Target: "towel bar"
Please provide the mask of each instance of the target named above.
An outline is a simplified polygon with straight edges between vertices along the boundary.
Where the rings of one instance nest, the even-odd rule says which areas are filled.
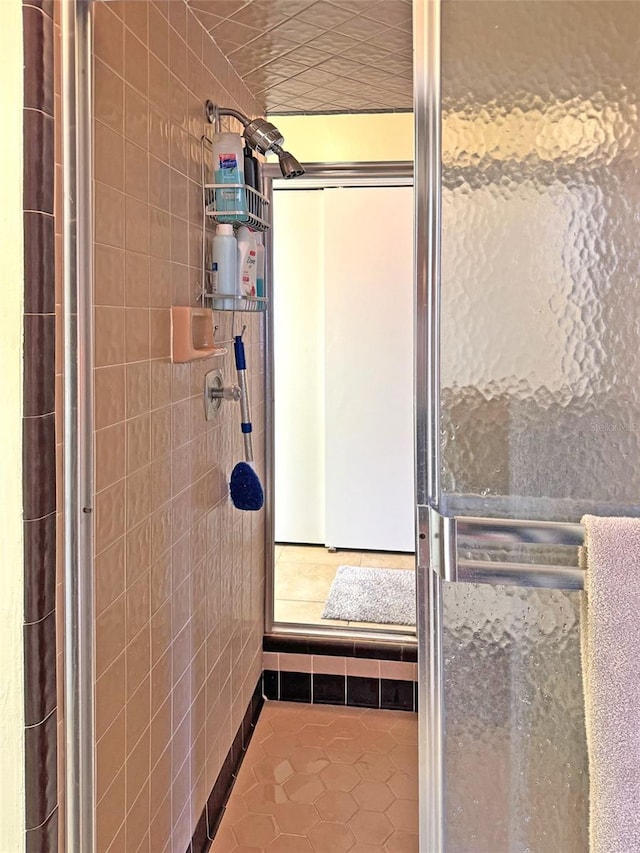
[[[470,547],[488,549],[524,545],[573,548],[577,559],[577,548],[584,544],[584,528],[580,523],[535,521],[525,520],[458,516],[453,518],[443,516],[432,508],[419,507],[420,540],[429,543],[429,554],[420,554],[421,564],[429,565],[448,582],[482,583],[554,589],[578,590],[584,587],[584,570],[575,565],[559,565],[528,562],[511,562],[459,556],[461,543],[467,552]]]
[[[565,566],[483,561],[479,560],[457,560],[456,582],[479,583],[498,585],[515,585],[520,586],[553,589],[583,589],[584,583],[584,572],[581,568]]]

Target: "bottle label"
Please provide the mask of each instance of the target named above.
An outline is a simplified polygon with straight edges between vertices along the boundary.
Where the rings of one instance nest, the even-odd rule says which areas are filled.
[[[238,168],[237,159],[236,155],[232,153],[227,154],[219,154],[219,168],[222,170],[232,170]]]
[[[211,271],[211,287],[214,294],[218,292],[218,263],[213,261]]]

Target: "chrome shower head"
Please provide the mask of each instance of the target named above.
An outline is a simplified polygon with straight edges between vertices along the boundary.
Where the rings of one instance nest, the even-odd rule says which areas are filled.
[[[282,149],[279,144],[271,146],[271,150],[278,156],[280,169],[284,178],[289,179],[302,176],[305,172],[303,167],[291,153]]]
[[[280,168],[284,178],[292,178],[302,175],[305,170],[295,157],[281,147],[285,140],[280,132],[274,125],[263,118],[250,119],[242,113],[234,109],[217,107],[212,101],[208,100],[205,105],[206,114],[210,123],[214,123],[220,115],[229,115],[240,121],[244,127],[243,134],[246,144],[260,153],[265,154],[271,151],[278,156]]]

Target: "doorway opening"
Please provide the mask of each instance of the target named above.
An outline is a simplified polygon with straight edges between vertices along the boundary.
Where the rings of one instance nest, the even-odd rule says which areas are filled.
[[[273,321],[274,459],[272,600],[268,603],[267,624],[294,629],[384,633],[385,637],[415,635],[413,372],[413,184],[411,163],[312,164],[295,184],[273,181]]]

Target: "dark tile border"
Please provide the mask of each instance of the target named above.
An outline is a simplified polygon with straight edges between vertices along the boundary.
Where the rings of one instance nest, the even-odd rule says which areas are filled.
[[[23,125],[24,318],[23,425],[23,532],[24,609],[25,797],[26,831],[25,848],[28,853],[53,853],[58,847],[58,828],[56,634],[56,450],[55,421],[55,277],[56,263],[54,201],[55,181],[55,25],[52,19],[53,0],[25,0],[22,7],[24,72]]]
[[[263,691],[263,680],[261,676],[257,684],[240,726],[196,826],[186,853],[208,853],[220,823],[234,783],[250,742],[264,702]]]
[[[367,677],[316,674],[268,670],[263,672],[263,689],[265,699],[317,704],[346,705],[356,707],[366,707],[390,710],[417,711],[418,689],[417,682],[402,680]]]
[[[409,662],[417,662],[417,644],[411,644],[381,641],[352,640],[340,638],[331,639],[311,637],[295,636],[274,633],[265,635],[263,639],[263,651],[268,652],[349,657]]]

